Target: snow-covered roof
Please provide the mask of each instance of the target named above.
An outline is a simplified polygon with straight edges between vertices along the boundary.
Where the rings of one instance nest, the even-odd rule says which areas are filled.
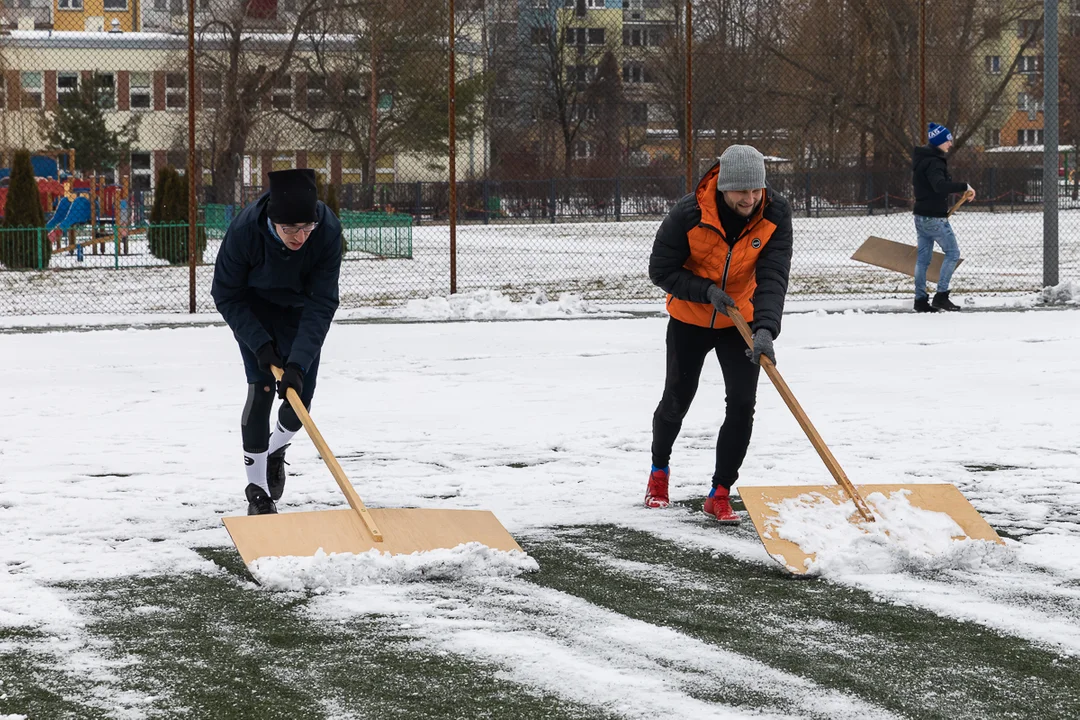
[[[1019,145],[1017,146],[1002,146],[986,149],[985,153],[1043,153],[1045,145]],[[1058,152],[1070,152],[1075,150],[1075,145],[1058,145]]]

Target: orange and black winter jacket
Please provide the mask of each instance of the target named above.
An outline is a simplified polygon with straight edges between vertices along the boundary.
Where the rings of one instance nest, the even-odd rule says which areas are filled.
[[[706,296],[709,286],[718,285],[734,299],[740,311],[754,330],[765,327],[775,337],[779,336],[792,256],[792,214],[788,200],[766,188],[762,201],[738,238],[727,238],[720,221],[716,188],[719,165],[715,164],[705,175],[694,193],[686,195],[672,208],[657,232],[649,264],[650,280],[668,293],[667,308],[671,317],[690,324],[717,328],[733,326],[728,315],[716,311]]]

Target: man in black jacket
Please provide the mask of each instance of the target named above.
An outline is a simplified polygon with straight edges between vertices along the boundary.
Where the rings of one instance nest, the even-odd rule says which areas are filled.
[[[953,182],[947,168],[946,155],[954,142],[950,131],[942,125],[930,122],[928,130],[928,145],[914,148],[912,177],[915,201],[913,210],[918,242],[915,276],[915,292],[914,311],[919,312],[956,311],[961,309],[949,299],[951,277],[960,258],[958,244],[948,218],[948,194],[953,193],[965,193],[967,200],[974,200],[975,192],[968,183]],[[940,272],[935,295],[931,303],[926,287],[926,273],[932,258],[934,242],[940,245],[945,255]]]
[[[294,388],[307,408],[313,399],[322,345],[339,303],[339,275],[342,252],[342,227],[333,212],[317,199],[314,171],[305,169],[269,172],[270,189],[232,221],[218,253],[211,293],[217,308],[237,338],[246,372],[248,391],[241,425],[247,480],[248,515],[274,513],[285,484],[284,455],[289,442],[303,425],[287,401],[281,404],[275,431],[271,435],[269,425],[275,385],[270,366],[283,367],[284,375],[277,387],[278,398],[285,399],[287,388]]]
[[[663,396],[653,416],[652,466],[645,499],[646,507],[659,508],[668,506],[669,459],[683,420],[696,393],[705,357],[715,351],[726,383],[726,415],[717,440],[715,470],[703,510],[723,524],[737,524],[740,519],[730,506],[730,489],[736,480],[750,441],[761,355],[775,362],[773,340],[779,335],[792,255],[792,214],[789,202],[766,186],[764,158],[755,148],[745,145],[727,147],[716,165],[705,174],[695,192],[683,197],[671,210],[657,232],[649,264],[650,279],[668,293],[667,308],[670,317],[666,336],[667,368]],[[727,313],[728,307],[737,307],[753,331],[753,350],[749,349]]]

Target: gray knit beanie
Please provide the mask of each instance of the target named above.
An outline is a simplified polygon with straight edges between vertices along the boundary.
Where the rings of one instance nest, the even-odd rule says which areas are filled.
[[[747,145],[730,145],[722,154],[719,159],[719,174],[717,184],[717,191],[733,191],[757,189],[765,188],[765,173],[764,156],[754,147]]]

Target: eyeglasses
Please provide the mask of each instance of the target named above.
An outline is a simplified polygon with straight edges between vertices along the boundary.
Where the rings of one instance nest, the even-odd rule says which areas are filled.
[[[312,233],[317,227],[318,222],[300,226],[292,225],[280,225],[279,228],[284,235],[292,236],[302,232],[306,234]]]

